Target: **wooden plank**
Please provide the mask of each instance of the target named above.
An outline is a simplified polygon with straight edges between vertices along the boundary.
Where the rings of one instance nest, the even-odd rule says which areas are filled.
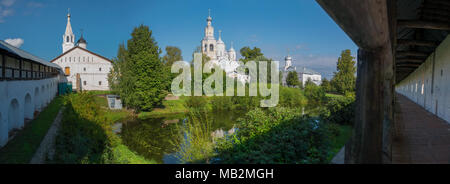
[[[410,56],[417,57],[427,57],[431,54],[428,53],[416,51],[397,51],[396,54],[397,57],[406,57]]]
[[[414,46],[418,46],[433,47],[437,47],[438,45],[439,44],[434,41],[418,40],[402,39],[398,39],[397,42],[398,45]]]
[[[421,65],[425,60],[426,59],[414,58],[397,58],[396,61],[397,63],[406,62],[420,63]]]
[[[398,25],[399,27],[412,28],[430,29],[437,30],[450,30],[450,24],[449,24],[445,22],[435,22],[431,21],[413,20],[398,20]]]
[[[389,42],[389,24],[386,0],[370,0],[360,1],[338,0],[316,0],[319,4],[330,16],[359,47],[365,49],[374,49]]]

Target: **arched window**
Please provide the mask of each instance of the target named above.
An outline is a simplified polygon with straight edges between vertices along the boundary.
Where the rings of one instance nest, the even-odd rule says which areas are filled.
[[[209,45],[205,44],[204,49],[205,52],[207,52],[208,46]]]
[[[66,41],[67,42],[69,42],[69,36],[67,36]]]
[[[210,44],[210,51],[214,51],[214,45],[212,44]]]

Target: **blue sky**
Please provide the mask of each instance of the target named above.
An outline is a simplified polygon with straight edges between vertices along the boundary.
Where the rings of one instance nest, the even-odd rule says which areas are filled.
[[[283,59],[289,49],[294,59],[294,65],[300,67],[304,66],[316,70],[329,79],[335,70],[337,59],[343,49],[351,49],[354,56],[357,47],[341,29],[333,21],[315,1],[310,0],[181,0],[51,0],[0,0],[0,40],[15,39],[19,42],[23,41],[21,48],[47,60],[57,57],[62,51],[62,36],[65,30],[67,9],[69,8],[72,16],[72,27],[78,40],[80,36],[80,30],[84,29],[84,36],[88,43],[88,49],[108,58],[115,57],[119,44],[128,40],[134,27],[141,24],[148,25],[153,32],[153,35],[161,48],[169,45],[181,48],[184,60],[191,61],[192,53],[201,42],[208,12],[210,7],[217,38],[217,31],[222,29],[222,38],[229,48],[232,40],[237,51],[244,46],[259,47],[267,57],[280,61],[284,65]]]

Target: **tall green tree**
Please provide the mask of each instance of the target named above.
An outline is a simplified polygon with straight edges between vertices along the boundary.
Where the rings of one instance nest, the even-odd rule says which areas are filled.
[[[333,92],[333,89],[330,82],[327,78],[324,78],[322,81],[321,85],[320,85],[323,89],[325,92],[330,93],[328,92]]]
[[[356,83],[356,78],[355,76],[356,72],[356,68],[355,63],[356,65],[355,57],[351,56],[351,52],[348,48],[347,50],[342,51],[341,55],[338,60],[337,65],[337,72],[335,72],[335,75],[331,81],[331,83],[334,88],[338,93],[343,94],[350,93],[354,92]]]
[[[167,46],[165,49],[166,53],[163,57],[162,59],[165,64],[170,67],[174,62],[181,61],[183,60],[182,55],[182,50],[177,47],[171,46]]]
[[[298,78],[298,75],[296,71],[292,71],[290,72],[289,72],[286,78],[286,82],[288,86],[293,87],[300,87],[300,82]]]
[[[249,61],[254,60],[256,61],[257,58],[262,59],[264,59],[260,57],[263,56],[264,56],[260,48],[255,47],[252,49],[249,47],[244,47],[240,49],[240,53],[243,58],[240,60],[243,61],[245,63]],[[265,60],[267,60],[266,58]]]
[[[119,46],[119,51],[113,67],[114,72],[110,74],[114,89],[119,93],[125,105],[138,111],[150,111],[156,106],[160,105],[167,93],[166,89],[170,82],[167,67],[165,67],[160,56],[161,50],[158,46],[148,26],[141,25],[138,27],[134,28],[131,39],[127,41],[127,50],[123,45]]]

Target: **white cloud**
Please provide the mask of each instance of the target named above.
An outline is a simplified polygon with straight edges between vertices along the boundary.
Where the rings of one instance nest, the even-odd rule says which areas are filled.
[[[40,8],[44,7],[44,4],[39,2],[36,2],[32,1],[34,2],[29,2],[27,5],[28,7],[33,8]]]
[[[8,7],[12,6],[15,2],[17,0],[1,0],[0,3],[2,5],[6,7]]]
[[[15,47],[19,48],[23,45],[24,41],[24,40],[20,38],[15,38],[13,39],[9,38],[11,39],[7,39],[4,41],[11,45]]]
[[[17,0],[0,0],[0,23],[3,23],[5,21],[5,17],[11,16],[14,12],[14,10],[10,8],[15,2]]]

